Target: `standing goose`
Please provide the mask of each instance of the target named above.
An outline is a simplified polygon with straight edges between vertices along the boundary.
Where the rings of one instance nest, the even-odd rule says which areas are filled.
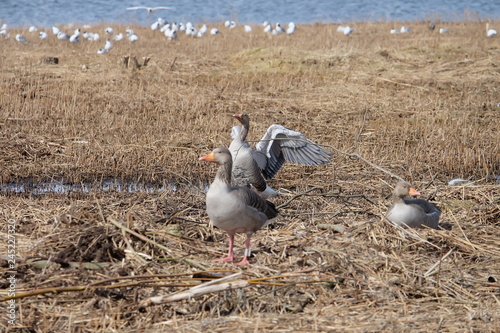
[[[262,138],[255,147],[251,147],[246,140],[250,126],[250,117],[246,114],[236,114],[232,116],[240,121],[243,126],[236,126],[232,128],[232,141],[229,148],[233,157],[233,177],[236,184],[243,186],[252,185],[264,199],[279,194],[267,185],[265,179],[272,179],[286,161],[297,164],[306,165],[317,165],[327,163],[331,157],[331,153],[311,141],[299,132],[291,130],[281,125],[271,125]]]
[[[232,159],[230,151],[224,147],[214,149],[210,154],[199,158],[200,160],[217,163],[219,166],[214,181],[210,186],[206,196],[206,208],[208,215],[214,226],[226,231],[229,237],[229,246],[228,257],[216,260],[217,261],[233,261],[235,256],[233,251],[234,237],[235,233],[245,233],[247,237],[245,243],[245,257],[238,265],[249,264],[248,259],[251,255],[250,244],[250,238],[256,231],[267,225],[270,219],[274,218],[279,214],[274,204],[260,197],[256,192],[245,186],[231,186],[231,181]]]
[[[404,199],[408,196],[414,196],[421,195],[408,183],[400,180],[397,184],[393,192],[393,203],[387,213],[387,219],[399,225],[405,224],[414,228],[421,228],[425,226],[432,228],[437,229],[439,220],[440,212],[435,205],[423,199]]]

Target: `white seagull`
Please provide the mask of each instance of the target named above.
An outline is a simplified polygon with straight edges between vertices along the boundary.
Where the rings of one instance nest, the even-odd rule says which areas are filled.
[[[98,54],[104,54],[108,52],[109,51],[104,48],[102,48],[98,50],[97,53]]]
[[[286,31],[287,34],[293,34],[295,30],[296,26],[294,22],[290,22],[288,25],[288,27]]]
[[[15,38],[18,42],[25,43],[29,42],[28,41],[23,35],[19,34],[17,34]]]
[[[212,28],[210,33],[212,34],[210,35],[215,35],[219,34],[219,30],[216,28]]]
[[[449,30],[446,28],[440,28],[439,31],[440,34],[444,34],[448,32]]]
[[[125,9],[128,10],[139,10],[144,9],[148,11],[150,13],[152,13],[157,10],[172,10],[175,8],[171,7],[152,7],[139,6],[135,7],[130,7]]]
[[[118,34],[113,37],[113,40],[118,41],[123,39],[123,34],[121,33]]]
[[[409,33],[411,30],[412,29],[404,26],[402,26],[400,30],[401,33]]]
[[[35,32],[36,32],[39,30],[35,27],[37,26],[30,26],[29,31],[30,33]]]
[[[112,34],[114,33],[114,29],[112,27],[108,27],[104,30],[106,34]]]
[[[248,33],[252,31],[252,27],[249,25],[245,25],[244,27],[244,31]]]
[[[62,31],[59,31],[58,35],[57,33],[57,38],[60,40],[69,40],[70,38],[70,36]]]
[[[496,35],[497,33],[498,32],[494,29],[489,28],[489,23],[486,23],[487,38],[488,37],[492,37]]]
[[[104,48],[108,51],[109,51],[113,48],[113,44],[111,42],[109,38],[107,38],[106,41]]]
[[[354,30],[354,29],[348,26],[340,26],[337,28],[337,32],[342,32],[345,36],[346,34],[346,36],[351,34]]]
[[[138,36],[134,34],[132,34],[128,36],[128,40],[131,42],[134,42],[138,40]]]
[[[48,34],[45,32],[41,31],[40,33],[39,31],[39,38],[43,40],[43,39],[47,39],[48,38]]]

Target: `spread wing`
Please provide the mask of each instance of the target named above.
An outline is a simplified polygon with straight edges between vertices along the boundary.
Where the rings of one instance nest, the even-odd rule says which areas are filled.
[[[265,134],[255,147],[254,157],[266,179],[272,179],[286,161],[297,164],[304,165],[308,165],[312,166],[327,163],[332,156],[331,153],[313,142],[300,133],[289,129],[281,125],[274,124],[270,126]]]

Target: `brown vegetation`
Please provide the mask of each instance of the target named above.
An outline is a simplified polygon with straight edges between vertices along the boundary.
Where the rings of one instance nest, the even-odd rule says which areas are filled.
[[[164,191],[125,193],[99,190],[41,195],[2,193],[0,214],[3,220],[1,249],[3,273],[7,274],[7,221],[15,223],[18,255],[16,266],[17,320],[26,331],[53,332],[152,332],[175,329],[181,332],[305,331],[496,332],[500,329],[500,232],[500,190],[495,176],[500,175],[500,91],[500,51],[498,38],[486,38],[484,23],[468,21],[445,24],[451,31],[443,35],[428,30],[426,22],[414,23],[410,34],[389,35],[394,23],[358,23],[352,36],[342,36],[332,24],[300,25],[293,36],[269,36],[256,27],[251,35],[219,26],[222,35],[169,41],[159,32],[137,27],[138,42],[119,41],[107,55],[96,54],[105,41],[72,44],[51,38],[43,42],[23,31],[30,42],[22,45],[13,38],[0,40],[0,184],[50,181],[98,184],[107,179],[164,186]],[[337,153],[333,163],[313,168],[286,165],[269,185],[284,192],[274,200],[283,216],[254,236],[252,265],[245,267],[210,262],[227,248],[226,234],[209,226],[204,207],[204,188],[215,174],[214,166],[198,162],[198,157],[221,145],[229,145],[233,113],[249,113],[252,119],[251,138],[258,139],[272,122],[286,125]],[[388,173],[402,177],[442,208],[442,230],[399,230],[383,218],[391,189],[397,180]],[[142,306],[149,296],[175,294],[203,281],[239,271],[250,286],[154,306]],[[475,186],[448,187],[446,182],[457,177],[473,179]],[[140,66],[124,66],[124,57],[136,58]],[[242,238],[237,237],[236,256],[243,254]],[[44,62],[46,57],[58,57],[58,64]],[[89,262],[100,263],[103,267],[88,266]],[[4,284],[3,297],[10,285]]]

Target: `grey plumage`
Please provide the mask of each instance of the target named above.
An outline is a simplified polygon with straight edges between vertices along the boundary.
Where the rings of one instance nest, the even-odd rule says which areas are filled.
[[[232,261],[234,258],[233,247],[234,235],[237,233],[245,233],[247,236],[245,257],[240,264],[248,263],[248,258],[250,255],[250,237],[258,230],[265,226],[270,220],[278,216],[278,212],[274,204],[260,197],[256,192],[245,186],[231,186],[232,159],[230,151],[227,148],[221,147],[215,149],[212,153],[199,159],[211,162],[216,162],[219,166],[214,180],[210,186],[206,198],[206,205],[207,213],[214,226],[226,231],[230,239],[229,253],[227,258],[221,259],[224,261]]]
[[[414,228],[420,228],[426,226],[432,228],[437,229],[440,215],[440,212],[435,205],[423,199],[404,199],[411,194],[420,195],[406,182],[402,181],[397,183],[393,193],[393,203],[387,213],[387,218],[391,221],[397,224],[404,224]]]

